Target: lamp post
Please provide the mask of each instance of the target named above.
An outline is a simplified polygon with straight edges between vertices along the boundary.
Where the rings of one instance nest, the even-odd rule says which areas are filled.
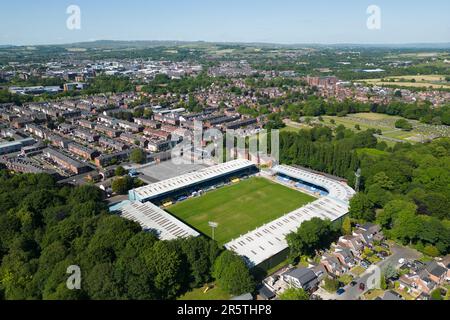
[[[215,222],[209,222],[208,224],[212,229],[212,239],[215,240],[215,230],[218,226],[219,224]]]

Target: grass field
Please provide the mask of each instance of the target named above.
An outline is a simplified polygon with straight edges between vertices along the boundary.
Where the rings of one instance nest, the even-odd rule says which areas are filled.
[[[431,87],[437,89],[442,88],[446,89],[450,89],[450,84],[445,80],[445,76],[441,75],[420,75],[416,76],[405,76],[391,77],[387,77],[383,79],[365,79],[359,81],[381,86],[386,85],[394,85],[402,87],[412,87],[427,88]]]
[[[381,140],[385,140],[389,143],[389,139],[397,139],[409,142],[418,142],[425,138],[429,138],[431,139],[439,137],[450,136],[450,130],[445,126],[436,126],[424,124],[414,120],[408,120],[413,126],[413,131],[405,131],[395,128],[395,122],[402,117],[373,113],[359,113],[355,114],[350,114],[345,117],[329,116],[323,116],[326,125],[331,125],[331,120],[335,120],[335,125],[331,126],[336,126],[341,124],[350,129],[356,131],[355,126],[359,125],[362,131],[370,128],[382,130],[382,136]]]
[[[215,233],[215,239],[222,245],[240,236],[282,216],[306,204],[315,200],[315,198],[263,178],[251,178],[230,186],[224,187],[206,194],[200,197],[184,201],[168,208],[169,212],[206,235],[210,237],[212,232],[207,222],[216,221],[219,225]]]
[[[224,300],[228,300],[232,297],[231,296],[220,288],[216,286],[216,287],[213,288],[207,291],[206,293],[204,292],[205,288],[196,288],[182,296],[183,297],[178,298],[178,300],[190,301],[199,301],[197,300],[204,301]]]
[[[284,132],[292,132],[296,133],[299,132],[300,129],[311,129],[312,127],[304,123],[300,123],[289,120],[285,120],[284,123],[287,125],[279,131]]]

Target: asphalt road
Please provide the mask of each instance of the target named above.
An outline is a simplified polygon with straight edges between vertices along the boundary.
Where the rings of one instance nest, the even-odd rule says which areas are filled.
[[[348,284],[345,288],[344,286],[345,292],[341,295],[334,294],[334,298],[338,300],[357,300],[365,293],[369,290],[368,280],[369,280],[374,271],[369,268],[358,278],[354,278],[357,283],[353,288]],[[381,270],[390,264],[396,267],[400,266],[398,261],[402,258],[410,260],[415,260],[420,258],[421,254],[417,251],[413,249],[407,247],[403,247],[396,244],[391,244],[390,249],[393,254],[375,265],[381,269]],[[359,289],[360,283],[364,283],[366,289],[363,291]]]

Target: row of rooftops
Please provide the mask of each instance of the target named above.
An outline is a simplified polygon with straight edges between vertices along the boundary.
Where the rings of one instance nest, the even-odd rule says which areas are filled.
[[[43,152],[45,154],[56,159],[60,159],[58,160],[63,161],[67,164],[72,166],[76,168],[82,168],[86,167],[86,165],[76,160],[71,158],[60,152],[54,149],[50,148],[46,148]]]

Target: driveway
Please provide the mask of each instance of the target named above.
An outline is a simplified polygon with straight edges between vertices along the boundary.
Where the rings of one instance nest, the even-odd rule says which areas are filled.
[[[392,253],[393,254],[384,260],[379,262],[377,265],[382,269],[388,265],[391,264],[395,267],[399,267],[400,265],[398,261],[402,258],[406,259],[407,260],[415,260],[419,259],[423,256],[421,253],[414,249],[407,247],[401,246],[395,243],[390,243],[390,249]]]

